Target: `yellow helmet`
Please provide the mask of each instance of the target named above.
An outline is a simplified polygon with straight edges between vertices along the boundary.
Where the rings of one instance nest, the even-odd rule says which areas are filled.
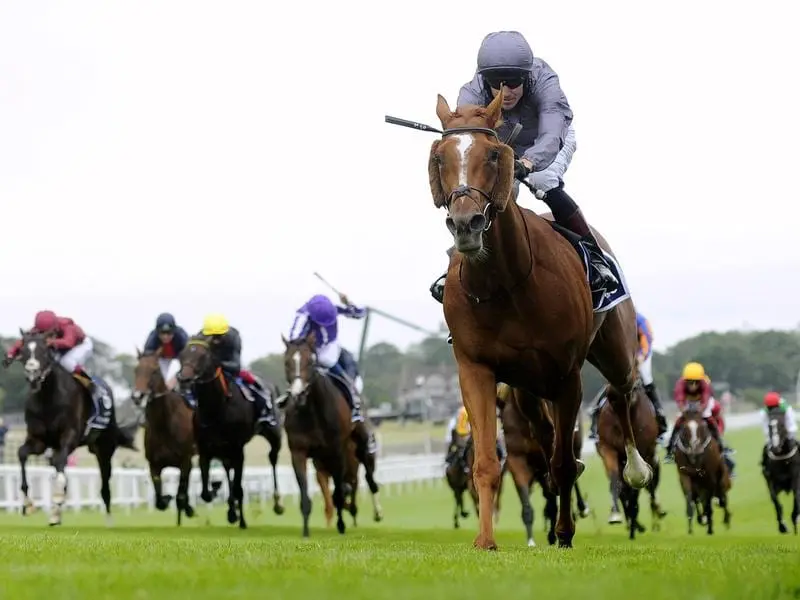
[[[706,379],[704,368],[701,363],[695,362],[690,362],[685,365],[682,375],[683,379],[693,381],[700,381]]]
[[[225,335],[229,330],[229,324],[224,315],[216,313],[208,315],[204,318],[202,331],[203,335]]]

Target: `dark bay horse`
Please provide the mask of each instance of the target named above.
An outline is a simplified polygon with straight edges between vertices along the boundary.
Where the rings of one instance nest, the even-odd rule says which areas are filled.
[[[609,483],[612,504],[608,524],[622,523],[623,519],[619,510],[619,504],[621,500],[626,522],[629,528],[629,538],[634,540],[636,532],[643,533],[645,529],[638,520],[639,510],[639,490],[632,487],[622,480],[620,474],[624,469],[626,458],[620,422],[616,415],[607,402],[602,405],[598,418],[598,432],[597,453],[602,459]],[[653,531],[660,529],[660,521],[666,516],[657,499],[657,490],[660,480],[660,465],[657,455],[658,425],[655,410],[642,385],[636,386],[636,391],[631,409],[631,416],[638,450],[653,471],[653,477],[647,486],[650,498]]]
[[[708,535],[713,534],[712,498],[716,497],[724,514],[723,524],[729,529],[731,516],[728,506],[727,493],[732,488],[727,466],[723,459],[719,445],[713,437],[697,402],[689,402],[683,414],[684,420],[676,441],[675,460],[685,498],[689,533],[693,533],[693,515],[696,507],[698,524],[706,524]]]
[[[501,123],[502,90],[487,107],[468,105],[452,110],[440,95],[436,111],[443,128],[442,139],[433,143],[428,163],[430,187],[435,207],[447,209],[445,224],[453,236],[455,246],[444,287],[444,316],[452,334],[461,391],[469,413],[476,454],[474,469],[480,507],[480,530],[473,544],[479,548],[496,549],[490,507],[499,484],[500,466],[494,450],[496,434],[496,383],[504,382],[518,389],[517,402],[526,416],[542,398],[553,402],[556,423],[546,431],[535,431],[546,447],[554,436],[553,455],[549,465],[561,500],[556,532],[560,547],[571,547],[576,528],[572,512],[572,489],[585,466],[574,456],[573,431],[581,401],[581,368],[587,358],[611,384],[609,398],[623,425],[627,461],[624,476],[633,487],[642,488],[651,480],[653,473],[636,448],[628,411],[635,381],[636,327],[634,307],[629,297],[605,311],[595,313],[583,260],[567,238],[552,226],[552,216],[541,216],[517,204],[514,183],[514,151],[499,140],[494,129]],[[595,231],[599,244],[610,252],[607,242]]]
[[[137,348],[137,364],[134,371],[132,398],[136,406],[144,408],[145,418],[144,446],[155,494],[155,506],[160,512],[167,509],[173,497],[163,494],[161,475],[163,468],[174,467],[180,469],[180,477],[176,496],[177,524],[181,525],[182,513],[191,518],[195,513],[189,502],[188,489],[192,467],[192,459],[196,452],[193,421],[193,410],[179,392],[168,389],[159,365],[160,351],[142,354]]]
[[[762,473],[766,482],[771,499],[775,508],[779,531],[783,534],[788,533],[788,529],[783,519],[783,509],[778,496],[782,491],[793,496],[793,507],[791,515],[794,533],[798,534],[798,517],[800,517],[800,454],[797,441],[789,435],[786,426],[785,415],[780,408],[771,408],[767,412],[768,441],[764,448],[762,459]]]
[[[67,489],[67,479],[64,471],[68,458],[76,448],[86,445],[89,451],[97,457],[101,480],[101,496],[104,503],[109,524],[111,515],[111,496],[110,481],[112,469],[112,458],[117,447],[124,445],[132,449],[136,448],[122,443],[122,437],[114,419],[112,391],[105,386],[111,403],[112,416],[109,425],[104,429],[87,431],[87,423],[93,412],[93,402],[86,386],[77,378],[84,375],[69,373],[58,361],[56,354],[47,344],[47,340],[42,334],[26,333],[21,330],[22,344],[17,358],[22,364],[31,390],[25,404],[26,437],[18,452],[21,469],[21,489],[23,496],[23,515],[31,513],[34,504],[28,494],[29,489],[26,471],[26,463],[30,455],[41,455],[50,447],[53,451],[51,462],[56,472],[52,490],[52,503],[49,525],[60,525]]]
[[[242,483],[244,464],[244,447],[256,433],[257,411],[255,404],[246,398],[238,385],[228,380],[211,349],[208,340],[203,336],[193,336],[180,354],[181,368],[176,378],[186,390],[190,385],[197,403],[193,420],[194,434],[199,458],[202,486],[201,499],[208,504],[215,496],[209,485],[210,461],[215,458],[221,461],[226,474],[229,492],[227,518],[230,525],[238,521],[240,529],[246,529],[247,525],[243,510],[244,493]]]
[[[286,380],[290,384],[284,410],[284,423],[293,466],[300,491],[300,502],[303,519],[302,535],[307,538],[310,534],[308,523],[312,505],[308,491],[307,460],[312,459],[333,482],[332,500],[337,514],[337,530],[343,534],[346,529],[342,515],[345,505],[345,496],[355,494],[355,490],[346,482],[348,447],[355,425],[351,420],[351,410],[343,391],[333,379],[321,371],[316,361],[316,338],[313,332],[303,339],[289,341],[282,337],[285,348],[284,357]],[[382,509],[379,502],[379,488],[374,478],[375,458],[367,453],[366,446],[357,445],[355,451],[357,459],[365,468],[365,479],[372,495],[375,522],[382,520]]]

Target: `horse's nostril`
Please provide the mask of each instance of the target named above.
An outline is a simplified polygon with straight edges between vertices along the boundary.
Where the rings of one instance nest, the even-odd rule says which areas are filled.
[[[469,222],[470,231],[475,232],[482,231],[486,225],[486,217],[481,214],[477,214],[472,216]]]
[[[451,217],[447,217],[445,221],[446,226],[448,230],[451,234],[455,234],[456,228],[454,221]]]

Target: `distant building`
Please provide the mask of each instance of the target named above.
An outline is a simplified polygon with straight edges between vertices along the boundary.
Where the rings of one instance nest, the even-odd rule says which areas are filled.
[[[399,408],[406,418],[424,420],[430,420],[435,422],[446,421],[461,403],[461,396],[457,373],[450,369],[433,369],[426,373],[418,372],[401,383],[401,389],[398,399]]]

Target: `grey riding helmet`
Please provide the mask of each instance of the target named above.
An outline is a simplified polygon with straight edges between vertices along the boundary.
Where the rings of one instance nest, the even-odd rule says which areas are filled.
[[[517,87],[527,79],[533,66],[534,57],[531,47],[522,34],[516,31],[501,31],[488,34],[482,41],[477,58],[477,70],[487,85],[499,90],[500,83],[504,83],[510,87]]]
[[[156,331],[163,333],[170,333],[174,331],[176,327],[176,323],[174,317],[169,313],[162,313],[157,317],[156,324]]]

